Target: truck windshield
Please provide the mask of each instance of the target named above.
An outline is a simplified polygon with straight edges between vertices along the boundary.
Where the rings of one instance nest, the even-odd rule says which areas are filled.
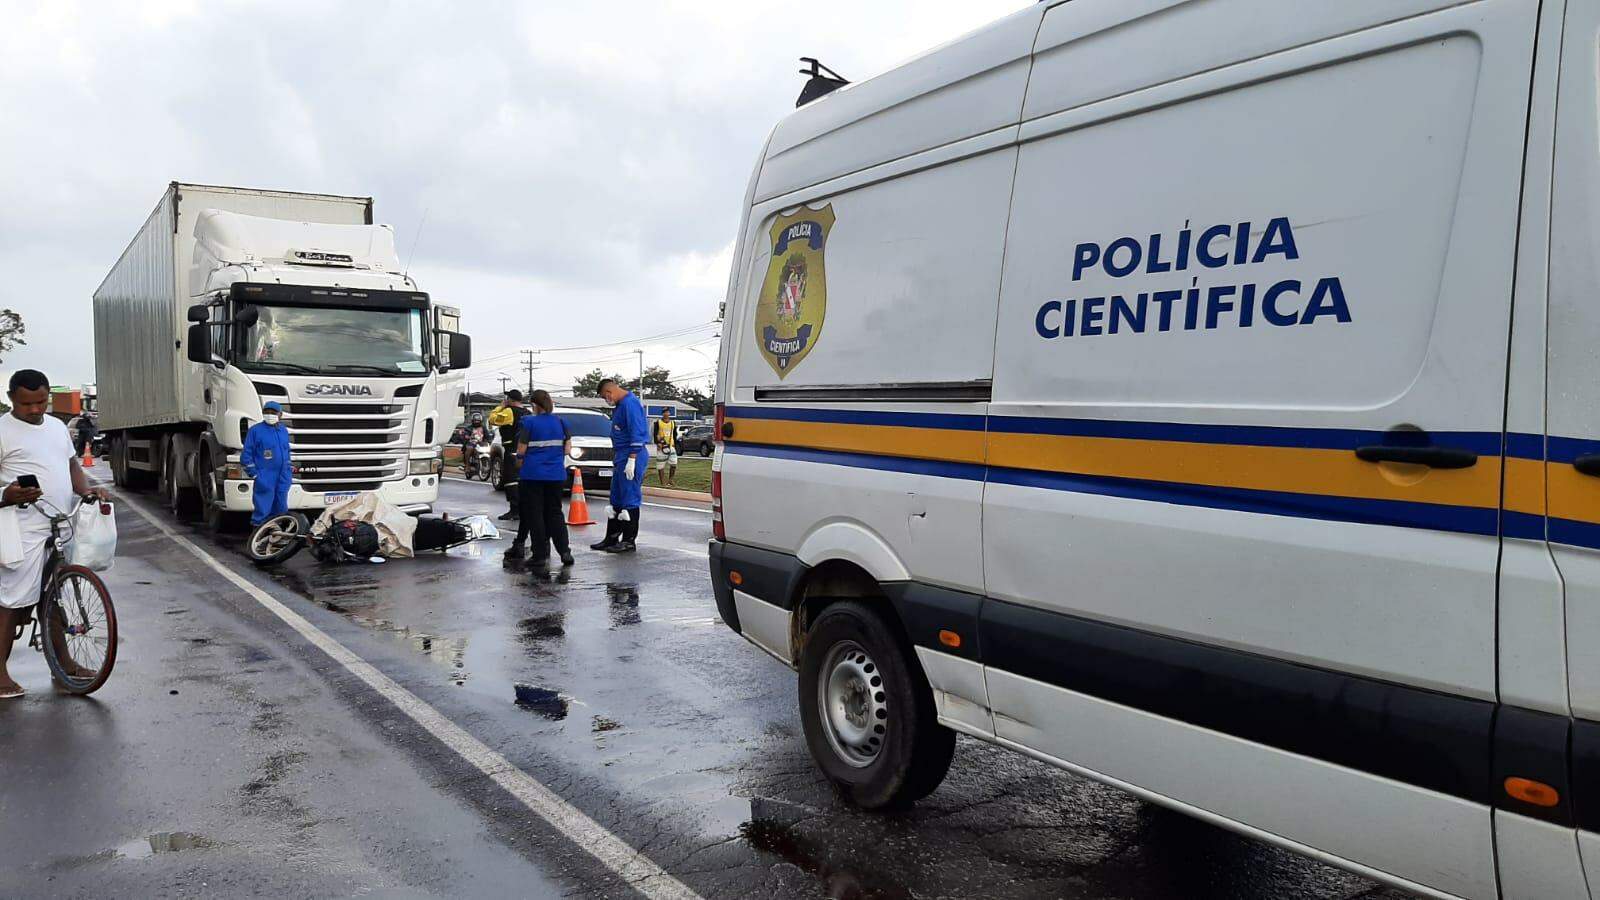
[[[322,307],[262,306],[258,306],[259,320],[242,333],[236,363],[243,371],[396,375],[423,374],[426,370],[424,351],[424,318],[422,310],[349,309]]]

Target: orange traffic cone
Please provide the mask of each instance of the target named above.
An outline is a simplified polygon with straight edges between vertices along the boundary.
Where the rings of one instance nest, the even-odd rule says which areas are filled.
[[[585,526],[597,524],[590,517],[587,503],[584,491],[582,470],[576,466],[572,468],[573,474],[572,490],[567,521],[568,526]]]
[[[81,465],[84,468],[95,467],[95,462],[91,447],[86,445],[84,449],[84,453]]]

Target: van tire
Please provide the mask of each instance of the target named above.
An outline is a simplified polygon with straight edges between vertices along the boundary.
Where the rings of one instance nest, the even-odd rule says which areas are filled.
[[[810,626],[799,661],[799,708],[809,752],[828,779],[850,802],[867,809],[904,807],[930,794],[943,780],[953,757],[955,733],[937,723],[932,691],[908,641],[868,605],[855,601],[842,601],[826,607]],[[839,734],[823,713],[823,698],[830,693],[830,680],[837,677],[850,681],[852,671],[881,676],[883,724],[882,743],[869,758],[859,751],[873,752],[864,745],[855,750],[841,749]],[[878,711],[874,708],[864,720],[872,727]]]

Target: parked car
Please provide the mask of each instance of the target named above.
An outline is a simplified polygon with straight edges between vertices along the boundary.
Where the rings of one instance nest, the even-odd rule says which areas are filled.
[[[585,409],[558,407],[553,411],[565,421],[570,431],[572,448],[566,462],[569,480],[572,467],[580,469],[584,475],[586,491],[605,490],[609,488],[613,470],[613,455],[611,441],[611,418],[604,413]]]
[[[713,455],[715,443],[713,426],[709,424],[697,424],[681,428],[678,438],[678,447],[680,454],[698,453],[701,457],[709,457]]]

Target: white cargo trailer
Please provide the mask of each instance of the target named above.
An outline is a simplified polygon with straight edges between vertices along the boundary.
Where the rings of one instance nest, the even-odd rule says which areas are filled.
[[[438,373],[470,364],[470,341],[455,332],[456,310],[441,329],[437,309],[400,268],[391,227],[373,224],[372,198],[195,185],[173,182],[93,296],[100,426],[107,434],[112,470],[119,485],[156,481],[167,503],[180,513],[198,507],[213,525],[250,508],[251,484],[237,464],[244,433],[268,399],[282,403],[299,474],[289,500],[294,508],[316,508],[357,491],[376,491],[402,508],[428,509],[437,498],[442,422],[434,400]]]

